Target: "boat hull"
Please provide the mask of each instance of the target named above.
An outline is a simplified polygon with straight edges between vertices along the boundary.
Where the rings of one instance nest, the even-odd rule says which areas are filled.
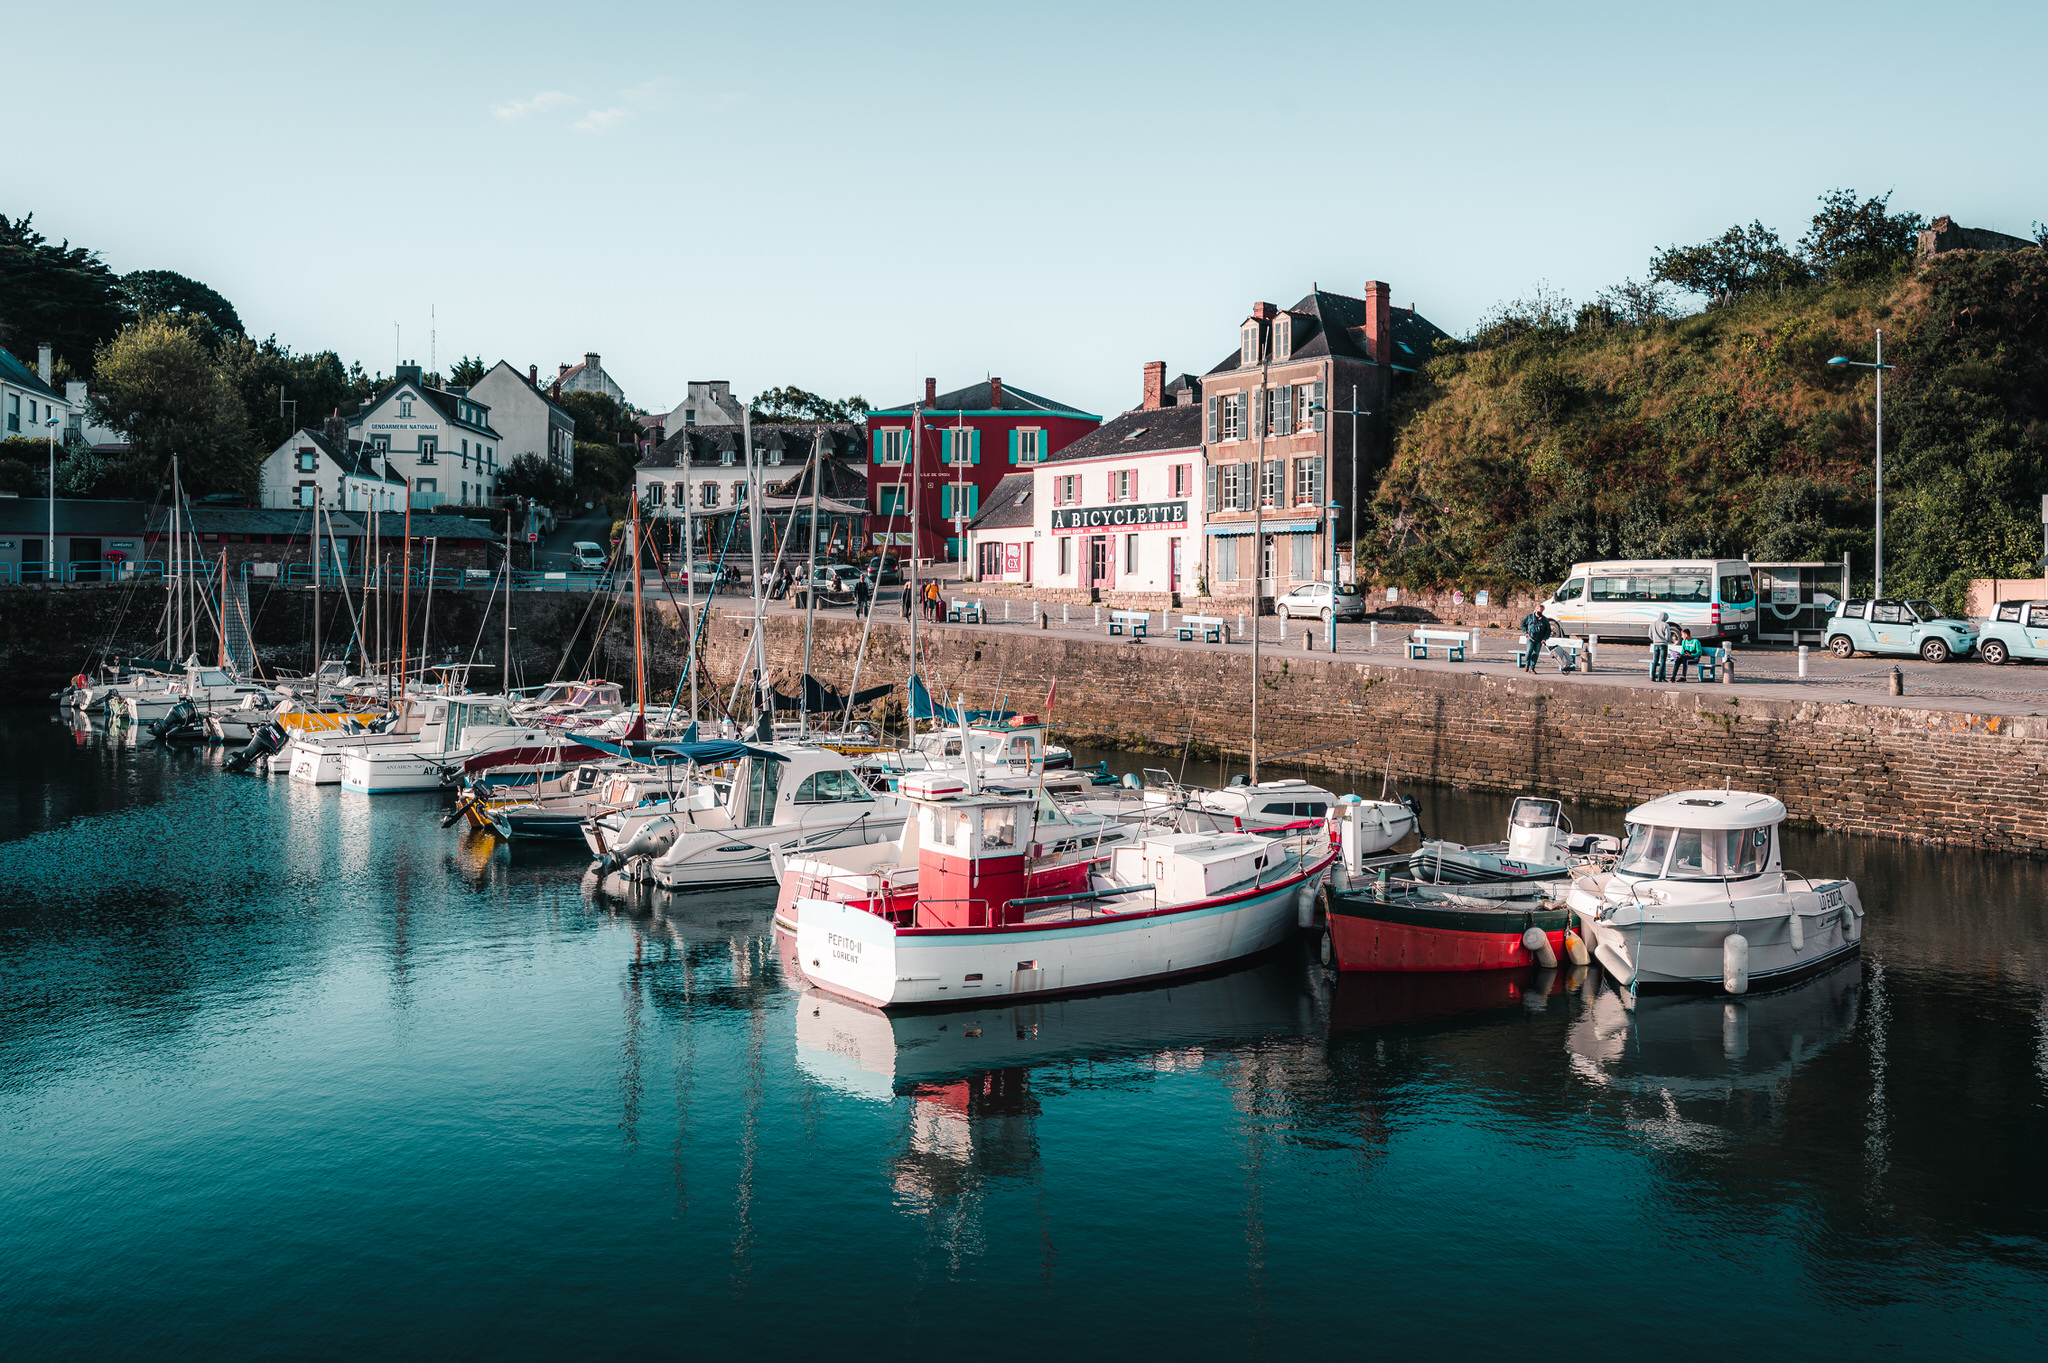
[[[879,1009],[968,1004],[985,998],[1067,994],[1204,971],[1276,946],[1299,930],[1302,892],[1312,895],[1327,873],[1328,858],[1282,882],[1198,906],[1073,922],[956,929],[904,929],[852,905],[808,898],[797,903],[796,945],[800,969],[818,987]]]
[[[1860,954],[1862,909],[1856,885],[1846,882],[1820,882],[1813,887],[1725,901],[1712,916],[1682,917],[1670,912],[1644,912],[1631,905],[1617,909],[1579,888],[1569,899],[1594,958],[1618,984],[1636,991],[1724,990],[1724,954],[1729,935],[1739,932],[1746,942],[1747,992],[1773,988],[1804,979]],[[1790,915],[1800,914],[1799,940],[1795,945]]]
[[[1342,971],[1415,972],[1455,972],[1520,968],[1536,963],[1523,941],[1528,926],[1540,927],[1561,960],[1564,954],[1564,933],[1571,920],[1570,910],[1522,904],[1497,908],[1382,900],[1368,893],[1333,893],[1327,915],[1334,964]]]
[[[894,840],[902,835],[902,819],[863,817],[843,825],[806,828],[770,827],[739,830],[706,830],[678,836],[668,850],[652,861],[649,870],[654,883],[662,889],[685,890],[774,883],[777,878],[773,855],[778,849],[784,853],[819,851]]]

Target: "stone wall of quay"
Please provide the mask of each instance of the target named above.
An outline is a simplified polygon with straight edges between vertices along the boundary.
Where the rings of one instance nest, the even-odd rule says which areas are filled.
[[[1379,662],[1268,656],[1261,677],[1261,759],[1269,767],[1331,773],[1375,793],[1383,770],[1395,779],[1506,793],[1544,793],[1622,807],[1678,789],[1733,786],[1777,795],[1800,822],[1842,832],[2048,857],[2048,720],[1876,705],[1763,699],[1718,687],[1651,689],[1604,685],[1590,677],[1526,677],[1419,669]],[[1059,683],[1054,728],[1067,741],[1177,755],[1187,742],[1200,754],[1242,762],[1249,735],[1249,650],[1196,650],[998,629],[984,632],[941,630],[921,634],[925,676],[970,703],[1038,712],[1055,677]],[[841,684],[850,677],[860,632],[852,620],[820,622],[812,670]],[[873,629],[861,680],[867,684],[904,677],[906,633],[893,619]],[[750,642],[748,622],[721,616],[708,631],[706,663],[728,685]],[[801,622],[771,619],[765,641],[771,674],[790,679],[801,669]],[[662,676],[676,676],[665,639]]]

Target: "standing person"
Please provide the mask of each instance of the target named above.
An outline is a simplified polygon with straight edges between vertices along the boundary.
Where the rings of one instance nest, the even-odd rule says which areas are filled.
[[[868,612],[872,593],[867,575],[863,573],[856,578],[854,589],[856,617],[865,616]]]
[[[927,619],[936,623],[940,620],[939,609],[940,592],[936,579],[926,582],[925,591],[925,611]]]
[[[1525,616],[1521,623],[1521,630],[1525,637],[1525,661],[1523,669],[1532,673],[1536,671],[1537,662],[1544,642],[1552,634],[1552,623],[1545,613],[1543,604],[1539,603],[1534,611]]]
[[[911,620],[913,594],[911,586],[906,582],[902,590],[901,603],[903,616],[906,621]]]
[[[1656,682],[1665,682],[1671,646],[1675,639],[1675,632],[1669,621],[1668,612],[1659,612],[1656,620],[1649,625],[1648,630],[1651,647],[1651,681]]]

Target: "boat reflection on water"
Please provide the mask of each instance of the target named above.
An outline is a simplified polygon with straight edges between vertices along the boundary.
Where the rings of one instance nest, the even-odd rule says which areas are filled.
[[[1554,969],[1522,968],[1457,972],[1366,973],[1344,972],[1333,976],[1328,1029],[1332,1037],[1351,1032],[1450,1022],[1516,1008],[1542,1013],[1566,993],[1580,991],[1589,975],[1589,968]]]
[[[1585,1012],[1568,1030],[1565,1042],[1574,1074],[1629,1101],[1632,1123],[1647,1134],[1687,1141],[1706,1133],[1770,1123],[1777,1106],[1791,1095],[1787,1084],[1827,1049],[1846,1038],[1856,1027],[1863,986],[1863,963],[1856,958],[1789,988],[1741,998],[1646,994],[1630,1009],[1610,980],[1585,990]],[[1637,1110],[1645,1099],[1655,1115],[1647,1118]]]

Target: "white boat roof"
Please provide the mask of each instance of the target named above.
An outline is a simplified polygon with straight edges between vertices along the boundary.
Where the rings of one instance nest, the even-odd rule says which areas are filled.
[[[1777,798],[1753,792],[1692,790],[1671,793],[1631,809],[1624,818],[1629,823],[1712,830],[1743,829],[1780,824],[1787,816],[1786,806]]]

